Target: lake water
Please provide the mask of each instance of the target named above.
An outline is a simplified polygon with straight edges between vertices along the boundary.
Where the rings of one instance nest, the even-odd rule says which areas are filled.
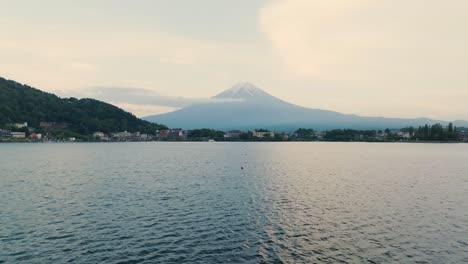
[[[286,143],[155,143],[0,144],[0,263],[294,263],[418,263],[455,263],[468,262],[468,144]]]

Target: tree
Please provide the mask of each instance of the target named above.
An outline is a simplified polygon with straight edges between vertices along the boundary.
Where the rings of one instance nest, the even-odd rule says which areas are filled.
[[[127,112],[117,107],[107,103],[92,99],[61,98],[55,95],[41,91],[37,89],[8,80],[0,78],[0,127],[10,123],[28,122],[29,126],[39,128],[40,122],[52,122],[67,123],[69,131],[77,134],[88,135],[96,131],[101,131],[106,133],[122,131],[137,132],[151,134],[155,134],[156,130],[168,129],[162,125],[152,123],[142,120]]]

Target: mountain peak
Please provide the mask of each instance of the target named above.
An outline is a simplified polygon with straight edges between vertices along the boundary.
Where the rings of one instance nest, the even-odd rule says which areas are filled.
[[[246,100],[259,99],[269,97],[267,98],[272,97],[272,96],[261,89],[250,83],[246,82],[242,82],[237,84],[230,88],[220,93],[213,97],[214,98],[221,98],[228,99],[226,98],[235,99],[242,99]]]

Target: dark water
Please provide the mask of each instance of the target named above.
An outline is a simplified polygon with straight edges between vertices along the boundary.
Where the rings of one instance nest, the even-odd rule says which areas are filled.
[[[297,263],[390,263],[468,263],[468,144],[266,143],[112,143],[105,144],[0,144],[0,262],[7,263]]]

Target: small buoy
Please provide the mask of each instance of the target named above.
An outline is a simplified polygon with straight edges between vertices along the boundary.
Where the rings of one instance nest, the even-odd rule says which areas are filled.
[[[243,169],[243,167],[240,168]]]

